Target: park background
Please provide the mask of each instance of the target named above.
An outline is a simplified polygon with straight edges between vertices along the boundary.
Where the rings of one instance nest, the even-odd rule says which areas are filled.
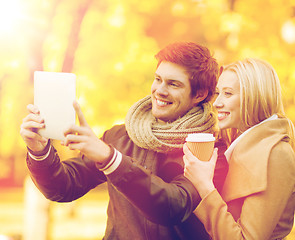
[[[281,81],[286,113],[294,123],[295,119],[295,0],[160,0],[138,1],[134,0],[13,0],[7,1],[1,0],[0,15],[0,199],[0,235],[11,236],[11,239],[25,239],[24,234],[28,221],[33,222],[32,215],[26,210],[28,194],[31,190],[25,189],[28,172],[25,164],[26,148],[19,133],[22,120],[27,114],[26,105],[33,102],[33,75],[36,70],[60,72],[71,72],[77,74],[77,97],[88,122],[99,137],[108,128],[115,124],[122,123],[128,110],[133,103],[150,93],[150,89],[156,67],[155,53],[167,44],[177,41],[194,41],[208,47],[221,65],[248,57],[262,58],[272,64],[276,70]],[[47,239],[54,240],[92,240],[101,238],[104,230],[106,215],[107,194],[104,185],[72,204],[48,203],[45,207],[48,212]],[[56,146],[64,157],[75,155],[55,142]]]

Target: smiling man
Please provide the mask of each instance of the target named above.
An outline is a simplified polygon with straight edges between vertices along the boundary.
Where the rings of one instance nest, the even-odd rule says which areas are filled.
[[[64,145],[81,152],[81,158],[60,161],[56,151],[51,145],[49,140],[41,137],[35,130],[46,126],[39,115],[39,110],[33,105],[28,105],[29,115],[24,120],[21,129],[21,134],[28,147],[27,163],[33,180],[42,193],[49,199],[60,202],[71,201],[81,197],[94,187],[107,181],[109,194],[108,217],[104,240],[136,239],[141,240],[200,239],[205,240],[209,238],[203,226],[192,212],[201,200],[198,193],[190,181],[183,176],[183,156],[182,147],[188,134],[195,132],[215,132],[216,121],[209,102],[215,90],[218,76],[218,65],[207,48],[191,42],[181,42],[168,45],[155,56],[158,62],[154,80],[151,89],[151,95],[140,100],[130,108],[124,125],[116,126],[105,132],[101,139],[97,138],[88,124],[78,104],[74,104],[80,124],[72,126],[65,132],[66,139]],[[214,181],[218,189],[222,186],[227,166],[223,153],[226,147],[217,141],[220,156],[217,162]]]
[[[151,88],[152,96],[152,112],[153,116],[159,120],[170,122],[182,116],[187,112],[194,106],[200,102],[208,95],[208,91],[203,91],[197,96],[192,98],[189,77],[189,75],[184,67],[172,62],[162,61],[159,65],[156,71],[155,75],[155,79],[153,83]]]

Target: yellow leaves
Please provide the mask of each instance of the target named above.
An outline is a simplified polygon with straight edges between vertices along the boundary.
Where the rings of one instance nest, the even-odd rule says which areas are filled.
[[[24,100],[27,94],[32,94],[30,87],[26,84],[25,80],[27,76],[25,71],[21,72],[17,72],[16,74],[12,72],[8,74],[6,78],[1,79],[2,82],[0,96],[0,156],[9,156],[13,153],[16,154],[21,151],[18,139],[20,138],[19,131],[22,117],[26,115],[26,104],[27,104]]]
[[[189,6],[185,5],[185,2],[181,1],[177,1],[172,5],[171,10],[171,12],[173,16],[185,16],[185,15],[187,12],[187,7]]]
[[[176,22],[173,26],[172,31],[175,35],[184,35],[188,30],[189,32],[189,28],[186,23],[182,21],[180,21]]]
[[[243,16],[238,13],[232,12],[231,12],[224,14],[221,18],[221,24],[220,28],[221,32],[225,32],[229,33],[236,32],[236,33],[240,32],[242,25]]]
[[[114,66],[114,70],[119,73],[123,72],[124,68],[124,63],[122,62],[117,62]]]
[[[229,50],[237,50],[237,49],[239,46],[240,40],[239,42],[239,37],[238,33],[232,32],[234,33],[230,33],[227,38],[226,41],[226,45]]]
[[[1,57],[0,62],[0,74],[12,73],[12,77],[6,78],[2,83],[2,91],[0,97],[0,121],[1,125],[0,134],[0,150],[6,154],[14,154],[15,145],[23,147],[18,132],[20,123],[26,112],[25,105],[33,101],[32,88],[32,80],[29,76],[28,72],[38,66],[44,66],[44,70],[53,71],[60,71],[63,65],[67,47],[75,40],[78,42],[74,57],[74,63],[72,71],[77,74],[77,94],[81,105],[89,122],[98,134],[115,123],[121,123],[124,119],[126,112],[133,103],[149,93],[156,66],[154,56],[159,49],[171,42],[182,40],[194,41],[208,46],[223,65],[235,60],[247,57],[257,57],[262,58],[272,63],[277,71],[285,90],[286,108],[295,117],[294,106],[288,105],[295,103],[294,95],[295,89],[295,68],[293,56],[295,55],[294,36],[294,20],[291,15],[295,0],[261,0],[236,1],[231,10],[230,0],[166,0],[160,1],[152,0],[148,1],[124,0],[93,1],[82,21],[80,31],[76,33],[76,39],[70,38],[71,27],[80,8],[89,0],[79,1],[40,1],[34,0],[28,1],[18,0],[22,5],[26,2],[28,12],[22,12],[21,16],[25,16],[26,21],[21,25],[22,29],[17,32],[13,41],[2,34],[0,40]]]
[[[125,18],[125,13],[124,6],[119,4],[119,5],[116,6],[113,12],[109,18],[108,19],[109,25],[113,27],[119,28],[123,27],[126,21]]]

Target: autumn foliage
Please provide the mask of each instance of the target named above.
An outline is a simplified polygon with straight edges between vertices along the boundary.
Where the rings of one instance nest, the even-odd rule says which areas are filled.
[[[104,130],[114,124],[123,122],[125,115],[132,103],[149,94],[156,64],[154,54],[161,48],[172,41],[195,41],[210,48],[221,65],[246,57],[256,57],[265,59],[275,67],[280,78],[282,86],[286,113],[294,122],[295,118],[294,102],[295,82],[295,0],[249,0],[245,1],[237,0],[151,0],[147,1],[129,0],[120,1],[116,0],[99,1],[91,0],[12,0],[2,2],[0,12],[0,175],[0,179],[13,178],[15,182],[21,183],[26,173],[25,160],[26,148],[19,134],[20,123],[26,114],[26,105],[33,102],[33,72],[37,70],[72,72],[77,75],[77,98],[89,122],[99,137]]]

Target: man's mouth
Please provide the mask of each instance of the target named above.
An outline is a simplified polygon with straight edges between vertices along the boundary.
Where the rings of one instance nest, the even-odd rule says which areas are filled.
[[[166,106],[173,103],[165,101],[157,99],[156,98],[156,102],[158,106]]]

